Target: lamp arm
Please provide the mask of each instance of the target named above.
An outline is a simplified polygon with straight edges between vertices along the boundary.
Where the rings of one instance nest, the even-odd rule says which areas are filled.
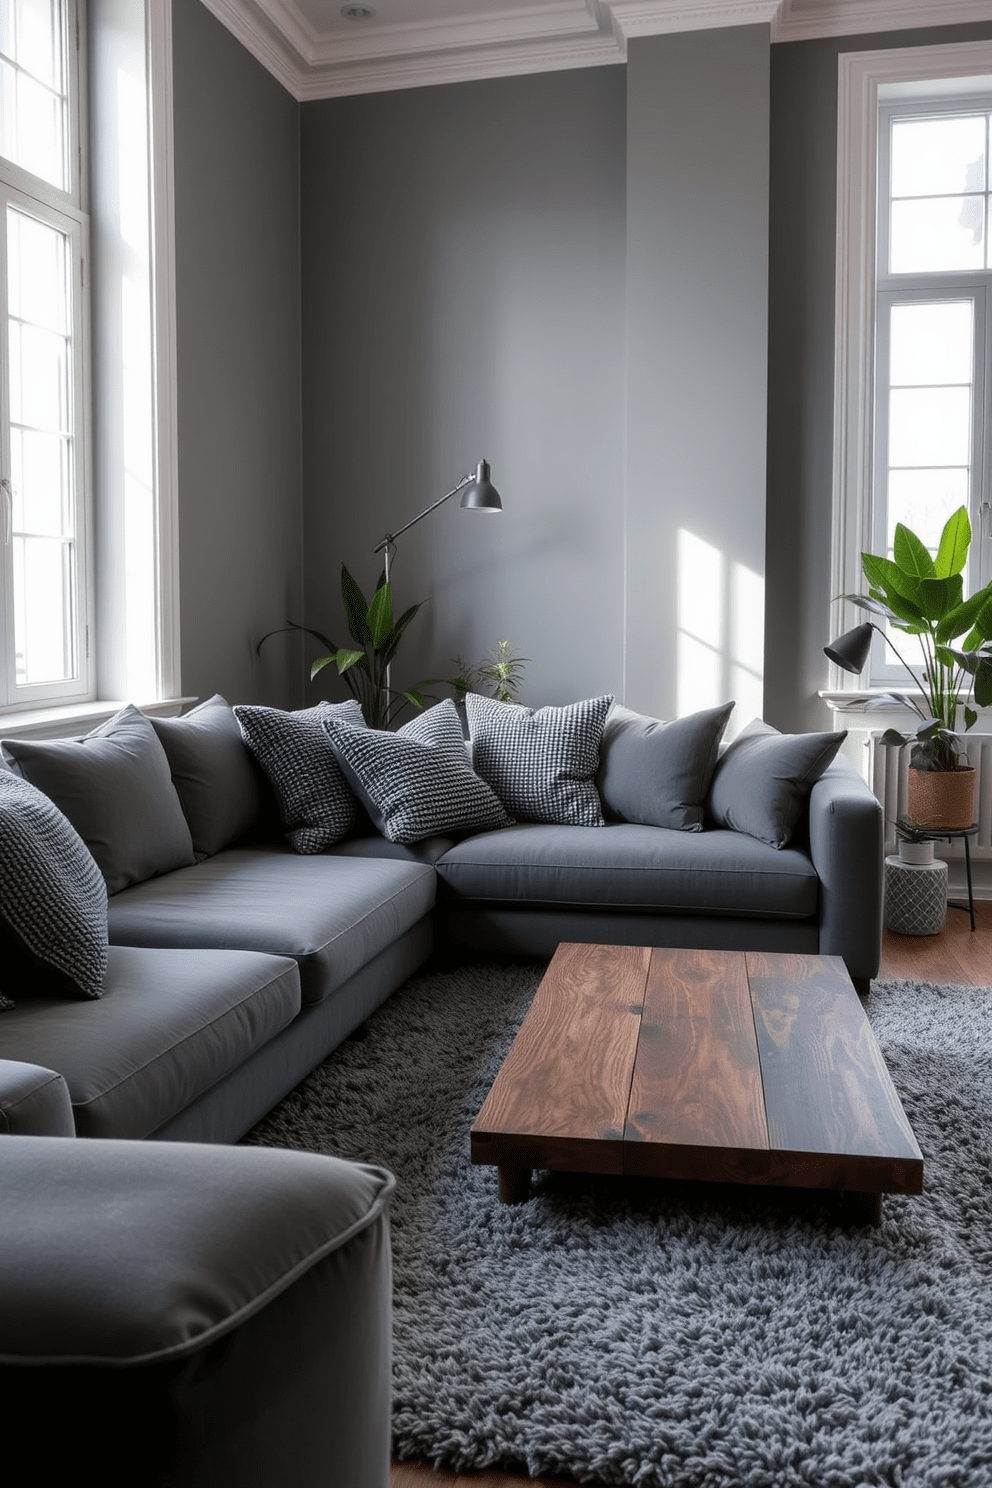
[[[383,540],[373,551],[377,553],[387,550],[389,545],[395,542],[396,538],[420,521],[461,490],[475,478],[472,474],[465,474],[453,488],[393,533],[386,534]]]
[[[929,692],[906,661],[901,655],[892,641],[891,636],[873,622],[869,622],[876,631],[882,636],[883,640],[893,651],[901,663],[906,669],[924,696],[929,698]],[[926,721],[927,715],[910,700],[911,704],[920,717]]]

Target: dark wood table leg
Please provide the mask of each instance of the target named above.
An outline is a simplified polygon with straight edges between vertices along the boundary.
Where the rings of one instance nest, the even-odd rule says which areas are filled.
[[[846,1222],[855,1225],[870,1225],[877,1227],[881,1224],[882,1210],[882,1192],[860,1192],[848,1190],[842,1193],[843,1214]]]
[[[500,1165],[498,1169],[498,1190],[499,1200],[504,1203],[511,1204],[524,1202],[530,1198],[531,1169],[505,1166]]]

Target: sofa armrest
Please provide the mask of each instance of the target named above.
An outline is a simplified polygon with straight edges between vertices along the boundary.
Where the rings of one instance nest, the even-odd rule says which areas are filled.
[[[70,1138],[76,1134],[70,1095],[65,1080],[60,1074],[40,1066],[19,1061],[0,1059],[0,1135],[33,1135]]]
[[[870,788],[848,760],[837,758],[812,788],[809,805],[810,854],[820,882],[820,955],[841,955],[859,991],[867,991],[867,982],[879,972],[883,920],[884,830],[882,807]]]
[[[46,1475],[124,1486],[153,1479],[158,1488],[216,1488],[220,1484],[305,1488],[387,1488],[390,1465],[391,1381],[391,1280],[388,1202],[394,1179],[380,1169],[307,1153],[257,1147],[10,1137],[0,1143],[0,1190],[3,1194],[4,1263],[0,1271],[0,1377],[5,1423],[24,1452],[38,1447],[38,1420],[58,1422],[45,1444]]]

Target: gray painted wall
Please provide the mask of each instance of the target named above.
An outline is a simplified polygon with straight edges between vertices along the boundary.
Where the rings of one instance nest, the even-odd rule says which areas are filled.
[[[219,690],[231,700],[296,706],[301,700],[299,642],[277,639],[257,659],[254,649],[259,638],[301,608],[299,108],[293,99],[197,0],[173,0],[182,687],[203,697]]]
[[[343,560],[369,591],[380,571],[373,546],[442,494],[485,455],[505,504],[500,517],[462,512],[455,499],[400,539],[393,577],[399,604],[429,601],[410,629],[394,673],[395,684],[451,674],[453,654],[475,658],[503,636],[530,658],[523,696],[533,704],[558,703],[622,687],[622,473],[624,367],[625,77],[619,66],[303,104],[302,113],[304,485],[307,620],[340,640],[339,571]]]
[[[769,31],[767,25],[633,40],[628,47],[627,380],[627,704],[663,718],[737,698],[731,733],[763,711],[761,622],[764,568],[769,86]]]
[[[831,622],[831,553],[838,54],[992,38],[992,24],[976,24],[783,44],[772,47],[772,124],[771,135],[767,602],[766,625],[766,717],[781,729],[830,728],[831,715],[816,693],[828,685],[828,664],[822,652]]]

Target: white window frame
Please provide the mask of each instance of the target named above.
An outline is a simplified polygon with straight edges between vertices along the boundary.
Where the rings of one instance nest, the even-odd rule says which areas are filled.
[[[874,549],[872,500],[874,449],[873,430],[876,346],[875,340],[879,108],[882,101],[921,96],[925,90],[946,98],[972,99],[977,91],[992,91],[992,41],[965,44],[844,54],[839,59],[838,96],[838,159],[833,486],[832,602],[827,628],[831,636],[865,618],[836,600],[836,595],[864,592],[860,552]],[[850,696],[870,692],[863,680],[831,665],[830,689]]]
[[[91,496],[90,349],[88,297],[85,284],[85,265],[90,250],[87,190],[81,123],[85,109],[85,52],[81,32],[80,0],[64,0],[67,107],[66,161],[68,168],[69,189],[62,190],[5,158],[0,158],[0,210],[6,213],[7,203],[65,234],[71,244],[73,364],[72,372],[75,533],[75,592],[72,619],[75,642],[76,675],[65,680],[35,685],[16,685],[12,583],[5,583],[0,611],[0,712],[7,714],[53,704],[84,701],[94,696],[94,670],[91,644],[93,593],[93,513]],[[3,434],[0,446],[5,475],[9,468],[10,452],[6,435],[9,417],[7,368],[1,369]],[[0,267],[0,319],[6,328],[7,302],[6,261]],[[4,555],[10,579],[9,557]]]
[[[125,700],[157,713],[174,712],[181,697],[180,654],[178,448],[172,40],[172,0],[129,0],[128,22],[144,28],[149,174],[149,230],[151,250],[152,398],[155,572],[148,577],[155,594],[156,679],[153,696],[136,696],[128,680],[124,638],[107,622],[120,591],[117,576],[103,565],[98,587],[93,578],[94,531],[109,496],[94,487],[90,453],[94,403],[102,392],[92,382],[84,411],[87,453],[88,528],[90,560],[86,624],[89,628],[90,671],[88,690],[71,699],[52,697],[46,707],[38,701],[0,706],[5,733],[52,737],[84,731],[112,714]],[[72,102],[77,127],[70,154],[73,182],[82,202],[89,206],[88,158],[79,146],[78,119],[87,117],[87,34],[105,23],[113,30],[121,18],[115,0],[68,0],[72,25],[79,39],[80,65]],[[89,288],[93,278],[87,266],[84,306],[87,357],[92,343],[89,324]],[[10,167],[12,181],[27,174]],[[112,458],[122,458],[121,440]],[[45,193],[30,176],[40,198]],[[104,416],[113,424],[114,410]]]

